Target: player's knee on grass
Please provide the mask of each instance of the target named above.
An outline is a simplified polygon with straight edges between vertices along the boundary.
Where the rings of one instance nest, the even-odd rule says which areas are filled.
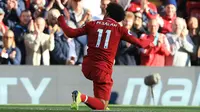
[[[109,101],[105,101],[104,108],[105,111],[108,106]]]
[[[105,111],[108,106],[109,101],[105,101],[104,99],[100,99],[104,105],[104,109]]]

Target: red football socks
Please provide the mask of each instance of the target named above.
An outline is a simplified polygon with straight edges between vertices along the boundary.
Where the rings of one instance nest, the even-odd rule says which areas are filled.
[[[104,110],[104,103],[100,100],[97,98],[92,97],[82,94],[81,95],[81,101],[83,102],[88,106],[93,109],[100,110]]]

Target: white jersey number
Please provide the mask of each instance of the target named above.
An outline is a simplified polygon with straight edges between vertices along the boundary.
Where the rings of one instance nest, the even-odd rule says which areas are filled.
[[[106,30],[106,37],[104,45],[104,49],[107,49],[108,47],[109,42],[111,33],[111,30]],[[98,37],[96,45],[96,47],[99,47],[100,45],[103,33],[103,29],[99,29],[97,30],[98,34]]]

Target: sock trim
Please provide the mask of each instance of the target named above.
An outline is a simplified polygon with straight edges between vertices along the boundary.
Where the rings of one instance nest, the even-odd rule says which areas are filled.
[[[87,102],[88,98],[87,94],[86,96],[85,94],[86,97],[84,102]]]

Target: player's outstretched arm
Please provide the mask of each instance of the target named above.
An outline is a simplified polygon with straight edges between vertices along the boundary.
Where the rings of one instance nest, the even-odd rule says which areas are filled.
[[[65,34],[69,37],[71,38],[75,38],[79,36],[85,35],[86,34],[86,30],[85,26],[81,28],[74,29],[68,26],[66,23],[65,19],[63,15],[62,15],[58,17],[58,23],[62,29]]]
[[[152,43],[154,39],[153,40],[154,37],[147,39],[143,40],[145,39],[139,39],[135,37],[130,33],[129,32],[127,29],[123,28],[123,32],[122,30],[123,35],[122,40],[124,40],[130,43],[138,45],[143,48],[145,48],[149,46],[150,44],[151,43]]]

